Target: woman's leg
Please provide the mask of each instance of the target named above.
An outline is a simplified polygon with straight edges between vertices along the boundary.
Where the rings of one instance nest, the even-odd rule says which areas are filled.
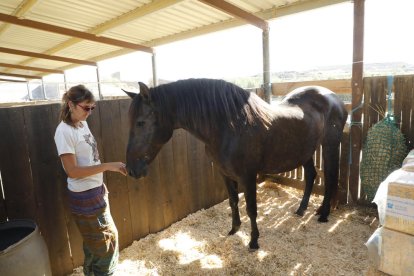
[[[93,275],[97,276],[104,275],[112,275],[115,271],[118,261],[119,254],[118,233],[110,212],[109,208],[105,208],[105,210],[96,215],[91,216],[75,215],[76,222],[84,240],[84,251],[85,255],[84,268],[84,275]]]

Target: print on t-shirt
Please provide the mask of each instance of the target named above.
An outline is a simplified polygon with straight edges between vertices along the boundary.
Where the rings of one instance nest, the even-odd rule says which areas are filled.
[[[91,134],[86,134],[82,136],[85,138],[86,143],[90,145],[92,148],[93,152],[93,156],[94,162],[100,161],[99,160],[99,153],[97,148],[97,144],[94,138]]]

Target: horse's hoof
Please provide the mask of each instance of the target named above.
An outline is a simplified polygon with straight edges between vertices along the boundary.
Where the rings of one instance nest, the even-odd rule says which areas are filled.
[[[249,244],[249,252],[254,252],[258,250],[259,248],[259,246],[257,242],[254,242],[250,241]]]
[[[304,214],[305,210],[304,210],[300,208],[295,212],[296,215],[297,213],[297,215],[302,217]]]
[[[316,210],[315,214],[317,215],[320,215],[321,214],[322,206],[321,206]]]
[[[240,226],[236,227],[231,227],[233,228],[229,231],[228,235],[234,235],[237,231],[238,233],[238,231],[240,227]]]
[[[320,216],[318,219],[318,221],[324,223],[328,222],[328,221],[327,217]]]

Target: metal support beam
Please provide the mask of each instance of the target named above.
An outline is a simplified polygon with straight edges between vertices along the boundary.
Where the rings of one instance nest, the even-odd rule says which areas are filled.
[[[38,1],[39,0],[22,0],[19,5],[14,11],[12,14],[12,15],[20,17],[27,13]],[[8,24],[2,24],[2,26],[0,26],[0,36],[7,30],[10,25]]]
[[[152,48],[145,46],[128,42],[105,37],[100,36],[96,36],[95,34],[88,33],[66,28],[44,23],[27,19],[22,19],[15,16],[0,13],[0,21],[6,22],[12,24],[36,29],[55,33],[72,37],[80,38],[86,40],[102,43],[123,48],[127,48],[139,51],[142,51],[151,53],[153,52]]]
[[[41,89],[44,101],[45,100],[47,100],[47,96],[46,95],[44,81],[42,77],[41,80]]]
[[[25,83],[28,81],[24,80],[20,80],[10,79],[4,78],[0,78],[0,81],[9,82],[14,82]]]
[[[38,76],[28,75],[20,74],[16,74],[10,73],[0,72],[0,75],[15,77],[23,78],[34,79],[40,79],[43,77]]]
[[[154,53],[152,55],[152,65],[153,81],[153,85],[154,87],[158,86],[157,68],[156,65],[156,54],[154,50]]]
[[[231,15],[241,19],[263,30],[264,30],[268,29],[268,25],[267,21],[266,21],[261,18],[242,9],[232,4],[222,0],[198,0],[201,2],[220,10]]]
[[[271,102],[271,96],[272,90],[271,92],[270,72],[270,68],[269,47],[270,49],[269,42],[269,28],[265,29],[267,30],[263,30],[262,38],[263,42],[263,85],[265,101],[270,104]]]
[[[5,67],[19,69],[33,71],[37,71],[49,73],[63,74],[63,70],[58,70],[42,68],[37,67],[25,66],[13,64],[4,63],[0,63],[0,67]]]
[[[17,55],[33,57],[37,58],[46,59],[65,62],[70,63],[80,64],[83,65],[95,66],[98,64],[95,62],[85,60],[81,60],[69,58],[58,56],[49,55],[38,53],[32,52],[13,49],[10,48],[0,47],[0,52]]]
[[[109,30],[120,26],[128,23],[141,17],[149,15],[153,13],[167,8],[177,4],[186,0],[154,0],[147,4],[138,7],[118,17],[114,18],[99,25],[93,28],[88,30],[87,32],[92,34],[99,35]],[[45,53],[49,54],[54,54],[61,51],[82,41],[82,39],[75,37],[73,37],[47,50]],[[92,60],[99,61],[104,60],[112,57],[122,55],[118,54],[106,57],[102,54],[102,58],[96,57]],[[125,54],[128,53],[133,52],[133,50],[124,48],[114,52],[121,51]],[[25,64],[27,64],[33,60],[29,59],[22,62]],[[62,68],[65,69],[69,69],[75,67],[72,65]],[[1,33],[1,25],[0,27],[0,35]],[[151,45],[143,45],[149,47]],[[18,16],[21,14],[15,14]],[[3,24],[4,26],[9,24]]]
[[[65,92],[68,91],[68,85],[67,80],[66,73],[65,70],[63,75],[64,79],[64,82]]]
[[[362,128],[361,124],[362,112],[363,84],[363,63],[364,41],[364,4],[365,0],[354,0],[354,18],[353,41],[353,54],[352,77],[351,83],[352,87],[352,110],[351,114],[350,143],[351,158],[350,162],[349,189],[352,201],[356,202],[359,198],[359,185],[360,187],[359,175],[360,155],[362,144]]]
[[[114,18],[99,25],[88,31],[89,33],[100,34],[117,27],[128,23],[139,18],[143,17],[170,7],[185,1],[187,0],[154,0],[146,4],[138,7],[126,13],[125,13],[118,17]]]
[[[32,99],[31,95],[30,90],[29,82],[26,82],[27,90],[28,94],[28,98],[30,102]]]
[[[97,64],[96,69],[97,83],[98,89],[99,99],[102,100],[103,100],[103,97],[101,89],[100,76],[99,67]]]

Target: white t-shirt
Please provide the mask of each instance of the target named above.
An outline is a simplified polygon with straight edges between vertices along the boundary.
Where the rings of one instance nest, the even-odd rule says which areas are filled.
[[[86,121],[82,121],[82,127],[75,128],[62,121],[57,127],[54,138],[59,156],[66,153],[74,154],[77,162],[78,166],[90,166],[100,164],[99,155],[96,141],[91,132]],[[68,189],[74,192],[82,192],[99,186],[103,184],[103,173],[100,173],[82,178],[67,178],[68,184]]]

